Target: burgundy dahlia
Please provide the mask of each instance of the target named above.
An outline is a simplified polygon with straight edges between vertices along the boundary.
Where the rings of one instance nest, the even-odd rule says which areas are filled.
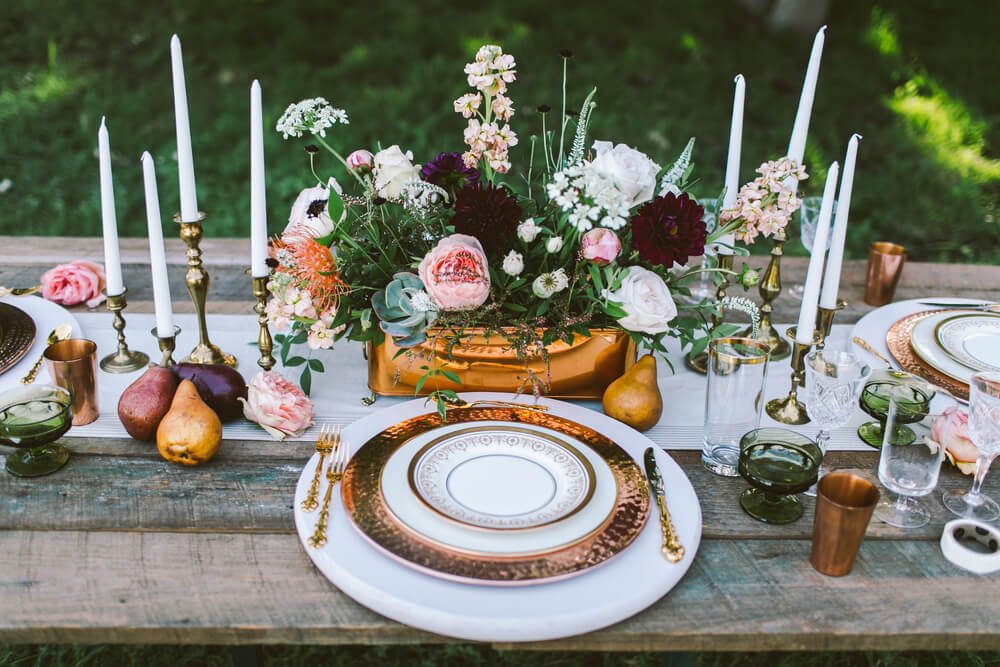
[[[515,198],[504,188],[478,182],[459,191],[455,203],[455,213],[451,220],[456,232],[473,236],[479,240],[487,252],[502,250],[506,245],[506,241],[512,237],[522,216],[522,212]]]
[[[425,181],[446,189],[453,202],[457,192],[466,186],[478,182],[480,176],[478,170],[466,166],[460,154],[456,152],[448,152],[440,154],[421,168],[421,177]]]
[[[644,261],[670,268],[676,262],[682,264],[686,262],[689,256],[703,255],[707,231],[703,220],[704,208],[684,193],[679,196],[669,193],[665,196],[659,196],[641,207],[631,219],[632,244]]]

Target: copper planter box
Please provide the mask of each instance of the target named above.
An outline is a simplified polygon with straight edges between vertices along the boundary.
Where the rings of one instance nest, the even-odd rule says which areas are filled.
[[[368,348],[368,385],[374,393],[389,396],[413,396],[416,383],[427,372],[420,367],[441,368],[457,374],[463,383],[456,384],[439,375],[428,380],[420,393],[426,394],[437,389],[513,392],[524,386],[525,391],[532,391],[524,382],[527,375],[525,361],[518,359],[506,339],[497,335],[490,336],[472,335],[460,346],[454,347],[450,361],[442,339],[435,346],[432,334],[430,340],[394,358],[399,350],[388,338],[382,345]],[[577,336],[572,345],[560,341],[548,346],[551,389],[546,395],[556,398],[600,399],[606,387],[635,363],[635,345],[622,329],[593,329],[589,338]],[[541,358],[536,357],[527,362],[527,366],[539,377],[546,378],[546,364]]]

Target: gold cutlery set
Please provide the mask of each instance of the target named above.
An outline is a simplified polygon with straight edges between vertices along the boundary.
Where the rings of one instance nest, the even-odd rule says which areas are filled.
[[[323,546],[327,540],[326,536],[331,498],[333,489],[341,479],[349,459],[348,447],[342,444],[340,426],[323,425],[315,447],[320,456],[306,499],[300,504],[303,510],[309,512],[314,511],[318,506],[319,487],[325,459],[329,455],[330,461],[325,474],[328,484],[314,533],[309,539],[309,543],[314,549]]]

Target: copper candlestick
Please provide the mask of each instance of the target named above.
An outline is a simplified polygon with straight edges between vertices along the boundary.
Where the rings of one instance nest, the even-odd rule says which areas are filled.
[[[208,272],[203,268],[199,244],[202,237],[202,222],[208,216],[203,212],[199,212],[197,221],[183,221],[179,213],[174,215],[174,221],[180,225],[180,236],[187,246],[188,269],[185,275],[185,282],[195,306],[199,329],[199,342],[185,361],[202,364],[225,364],[236,369],[238,363],[234,356],[224,353],[209,341],[206,319],[206,301],[210,280]]]
[[[767,345],[771,350],[769,360],[780,360],[788,357],[791,352],[791,348],[788,342],[782,339],[773,326],[771,320],[771,315],[773,308],[771,304],[781,293],[780,269],[780,261],[783,254],[783,245],[788,240],[783,230],[774,235],[770,261],[760,281],[758,290],[762,300],[759,330],[755,339]],[[740,336],[751,336],[752,330],[748,329],[741,332]]]
[[[175,349],[175,344],[176,336],[182,331],[176,324],[173,328],[173,335],[167,336],[159,336],[158,327],[154,327],[151,332],[157,339],[159,348],[162,353],[162,357],[159,366],[166,368],[170,368],[176,363],[172,355]]]
[[[118,343],[116,352],[108,355],[100,360],[99,365],[102,371],[115,374],[132,372],[146,367],[149,362],[149,357],[145,353],[131,350],[127,346],[124,332],[125,326],[125,320],[121,313],[125,308],[127,304],[126,298],[127,288],[123,288],[122,292],[117,295],[109,295],[106,290],[102,291],[106,297],[108,310],[114,313],[113,327],[117,333]]]
[[[817,315],[815,327],[817,334],[817,342],[815,346],[818,350],[825,348],[825,339],[829,336],[835,314],[847,306],[847,302],[843,300],[838,300],[835,308],[830,309],[819,306],[817,311]]]
[[[275,360],[272,355],[273,344],[271,335],[268,328],[268,318],[266,314],[266,305],[269,293],[267,287],[269,276],[260,277],[252,276],[253,293],[257,300],[254,310],[258,315],[259,328],[258,345],[260,356],[257,362],[260,367],[266,371],[271,369],[275,365]]]
[[[729,277],[732,270],[734,258],[733,254],[718,254],[718,268],[723,271],[723,279],[717,290],[716,299],[719,304],[725,298],[730,282]],[[685,365],[690,369],[701,374],[707,374],[708,362],[708,354],[707,349],[696,355],[689,354],[684,357]],[[713,317],[712,332],[722,323],[722,311],[721,306]]]
[[[788,395],[782,399],[773,399],[767,403],[765,409],[767,414],[773,419],[784,424],[795,425],[802,425],[810,422],[805,405],[797,399],[798,388],[805,386],[804,358],[813,345],[800,343],[796,338],[796,327],[791,327],[785,332],[790,344],[791,356],[791,387]],[[819,341],[818,332],[814,332],[814,343]]]

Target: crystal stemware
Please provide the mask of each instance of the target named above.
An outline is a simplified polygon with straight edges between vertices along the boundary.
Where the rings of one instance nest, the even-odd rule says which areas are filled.
[[[915,436],[907,424],[921,420],[929,411],[929,405],[935,393],[926,382],[916,376],[901,371],[885,370],[872,373],[871,378],[864,387],[859,398],[859,407],[877,421],[863,423],[858,429],[858,436],[867,444],[877,449],[882,446],[890,393],[896,386],[905,388],[904,395],[897,396],[898,410],[892,434],[893,444],[902,445],[912,442]]]
[[[68,431],[72,423],[71,397],[68,391],[59,387],[44,385],[32,385],[11,390],[0,395],[0,443],[20,449],[6,458],[6,471],[18,476],[30,477],[48,474],[61,468],[69,460],[69,451],[65,446],[52,444]]]
[[[818,223],[819,213],[822,202],[822,197],[808,197],[803,199],[799,210],[800,218],[800,240],[804,248],[811,253]],[[801,300],[805,285],[801,283],[795,283],[790,286],[788,292],[792,297]],[[834,201],[832,210],[836,210],[836,201]]]
[[[887,413],[884,441],[881,450],[877,477],[887,489],[896,495],[896,500],[884,496],[875,509],[875,516],[887,524],[902,528],[915,528],[925,525],[930,520],[930,512],[917,498],[931,493],[937,484],[945,450],[944,446],[933,439],[931,432],[931,416],[916,422],[910,420],[908,428],[914,433],[914,440],[904,444],[894,443],[890,435],[894,430],[897,417],[901,414],[900,408],[910,397],[905,387],[896,387],[890,393],[890,403]]]
[[[954,514],[983,521],[992,521],[1000,517],[1000,506],[991,498],[981,493],[981,487],[993,460],[1000,452],[1000,373],[976,373],[970,380],[969,425],[969,435],[979,452],[973,486],[966,494],[956,490],[945,492],[942,497],[945,506]]]
[[[780,428],[761,428],[748,432],[741,440],[741,449],[738,466],[739,472],[754,488],[748,489],[740,496],[740,506],[752,517],[767,523],[782,524],[794,521],[803,515],[803,507],[794,494],[803,492],[816,482],[822,454],[815,442],[804,436],[789,430]]]
[[[805,403],[808,416],[820,429],[816,437],[816,444],[824,455],[830,436],[830,430],[845,425],[850,419],[863,386],[871,374],[871,369],[853,354],[845,351],[823,349],[814,351],[805,358]],[[803,493],[807,495],[816,496],[814,485]],[[822,467],[817,475],[822,477]]]

